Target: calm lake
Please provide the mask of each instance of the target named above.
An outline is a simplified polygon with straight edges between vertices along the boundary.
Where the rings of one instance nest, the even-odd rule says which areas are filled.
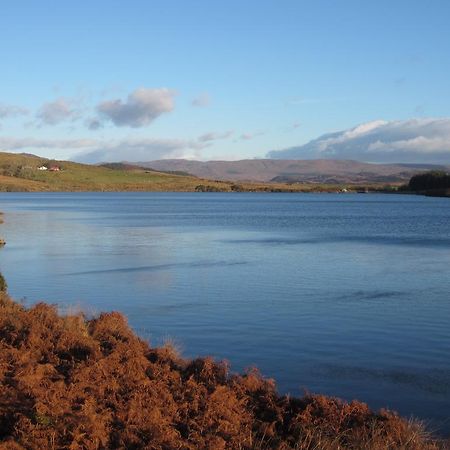
[[[233,371],[256,365],[264,375],[275,378],[280,391],[298,395],[304,390],[366,401],[374,408],[385,407],[430,420],[446,434],[450,428],[450,199],[415,196],[344,194],[99,193],[1,193],[0,208],[5,214],[0,233],[8,243],[0,252],[0,266],[13,297],[32,303],[42,299],[65,306],[74,305],[90,312],[119,310],[125,313],[134,329],[154,346],[172,338],[181,348],[185,356],[209,355],[229,360]]]

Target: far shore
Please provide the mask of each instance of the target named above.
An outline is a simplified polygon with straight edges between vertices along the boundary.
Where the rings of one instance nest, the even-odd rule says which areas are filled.
[[[229,189],[220,189],[213,185],[200,185],[191,190],[148,190],[134,189],[114,190],[103,189],[47,190],[48,189],[39,190],[13,189],[9,188],[5,189],[0,183],[0,193],[98,193],[102,192],[107,193],[267,193],[318,194],[384,194],[415,195],[433,197],[450,198],[450,189],[446,189],[415,191],[400,189],[396,186],[391,187],[380,187],[376,186],[366,187],[354,186],[350,187],[332,186],[316,186],[312,185],[307,187],[302,186],[294,187],[283,187],[267,185],[258,185],[254,187],[246,185],[242,187]],[[2,219],[0,218],[0,224]]]

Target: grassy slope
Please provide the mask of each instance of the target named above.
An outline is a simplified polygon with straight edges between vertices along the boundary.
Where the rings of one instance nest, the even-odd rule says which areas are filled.
[[[131,170],[119,170],[64,161],[50,163],[54,165],[58,165],[63,169],[59,172],[37,171],[38,166],[49,163],[44,158],[4,153],[0,153],[0,190],[39,191],[192,191],[201,181],[193,177],[173,175],[141,169]],[[214,186],[224,184],[211,182]]]
[[[235,190],[244,191],[297,191],[301,192],[318,191],[334,191],[342,189],[342,185],[298,184],[268,183],[238,183],[201,179],[190,176],[159,172],[137,167],[133,169],[128,166],[122,168],[120,164],[111,166],[116,168],[96,166],[64,161],[54,161],[50,162],[44,158],[34,156],[0,152],[0,191],[195,191],[198,186],[206,187],[206,190],[231,191]],[[59,172],[37,171],[38,166],[45,165],[58,165],[63,169]]]

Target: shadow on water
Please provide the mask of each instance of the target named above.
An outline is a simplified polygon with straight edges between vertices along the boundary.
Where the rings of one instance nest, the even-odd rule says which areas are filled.
[[[404,297],[409,296],[408,292],[402,291],[391,291],[375,290],[373,291],[359,291],[351,292],[342,295],[336,298],[336,300],[371,300],[386,299]]]
[[[86,275],[99,274],[122,273],[156,271],[170,270],[180,268],[198,268],[221,267],[243,265],[250,264],[246,261],[205,261],[203,262],[179,263],[165,264],[130,267],[107,269],[102,269],[67,273],[68,276]]]
[[[369,380],[384,381],[398,385],[408,385],[416,389],[433,394],[440,395],[450,393],[450,370],[428,368],[426,372],[413,371],[406,368],[390,369],[379,369],[353,366],[327,365],[321,365],[317,370],[317,373],[326,376],[335,378],[359,380],[365,381]]]
[[[243,245],[247,244],[266,245],[299,245],[340,243],[362,243],[378,245],[413,246],[414,247],[429,247],[447,250],[450,246],[450,238],[426,238],[383,236],[324,236],[322,237],[298,239],[281,238],[251,239],[235,239],[221,240],[221,243]]]

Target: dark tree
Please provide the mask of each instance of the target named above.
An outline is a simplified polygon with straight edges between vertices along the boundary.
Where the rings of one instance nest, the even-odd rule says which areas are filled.
[[[409,182],[409,186],[410,190],[417,191],[421,191],[437,189],[446,189],[450,188],[450,174],[442,171],[431,171],[426,173],[415,175],[411,178]]]

